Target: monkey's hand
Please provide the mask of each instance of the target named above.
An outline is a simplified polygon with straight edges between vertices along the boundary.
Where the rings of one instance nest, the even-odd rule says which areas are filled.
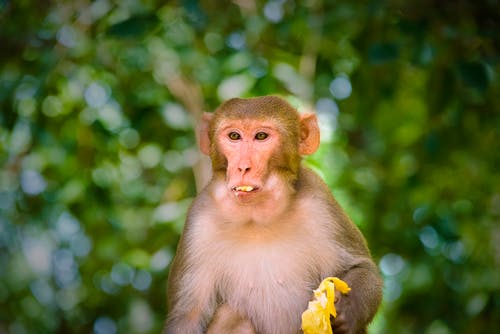
[[[314,290],[314,300],[310,301],[308,308],[302,315],[302,329],[305,334],[332,334],[332,327],[330,317],[337,318],[337,311],[335,305],[336,298],[339,298],[340,294],[346,294],[351,290],[345,282],[335,277],[328,277],[322,281],[318,289]]]
[[[344,297],[339,291],[335,291],[335,301],[337,308],[337,316],[332,322],[332,326],[333,334],[348,334],[352,333],[352,327],[354,326],[350,325],[356,321],[356,315],[352,312],[348,312],[349,304],[348,296]]]

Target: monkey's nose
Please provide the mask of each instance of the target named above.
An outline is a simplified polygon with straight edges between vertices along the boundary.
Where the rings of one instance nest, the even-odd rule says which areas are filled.
[[[242,173],[243,174],[244,174],[250,170],[250,167],[238,167],[238,171]]]

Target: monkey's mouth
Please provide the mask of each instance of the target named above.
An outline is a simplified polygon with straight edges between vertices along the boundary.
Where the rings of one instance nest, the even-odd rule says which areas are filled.
[[[236,192],[237,194],[240,193],[249,193],[254,192],[258,190],[258,187],[256,187],[248,185],[242,185],[240,186],[236,186],[232,188],[232,191]]]

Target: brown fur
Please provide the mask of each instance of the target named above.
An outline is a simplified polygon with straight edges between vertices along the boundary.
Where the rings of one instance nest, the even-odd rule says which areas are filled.
[[[342,296],[336,305],[339,314],[335,321],[334,333],[363,333],[377,310],[381,297],[381,280],[363,237],[332,196],[328,188],[316,174],[300,165],[300,154],[313,153],[319,144],[319,131],[313,114],[300,115],[285,101],[275,96],[250,99],[233,99],[220,106],[213,116],[205,116],[205,124],[201,125],[200,146],[204,153],[210,154],[214,168],[214,178],[193,202],[170,274],[168,288],[168,315],[164,333],[257,333],[264,334],[300,332],[301,315],[312,295],[312,291],[326,276],[336,276],[346,281],[352,289],[348,296]],[[259,191],[248,194],[234,193],[235,185],[256,185]],[[270,135],[267,141],[256,141],[254,136],[263,126]],[[231,141],[226,134],[230,131],[239,131],[242,140]],[[282,166],[286,162],[298,166]]]

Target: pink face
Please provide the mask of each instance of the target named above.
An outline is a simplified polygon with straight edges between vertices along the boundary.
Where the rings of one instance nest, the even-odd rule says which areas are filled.
[[[245,198],[249,198],[260,192],[272,190],[269,180],[271,175],[269,165],[270,161],[280,145],[280,134],[273,123],[246,119],[248,120],[229,120],[221,122],[216,132],[215,136],[218,149],[226,158],[228,162],[226,177],[228,188],[238,197]]]

